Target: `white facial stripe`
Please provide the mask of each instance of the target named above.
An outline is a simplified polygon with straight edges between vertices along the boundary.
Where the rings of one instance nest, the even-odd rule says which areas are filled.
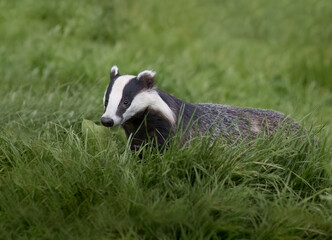
[[[123,115],[123,118],[122,123],[134,116],[135,114],[144,110],[147,108],[160,112],[163,116],[169,120],[172,125],[175,125],[176,119],[174,114],[170,108],[161,98],[158,93],[154,90],[149,90],[151,91],[144,91],[135,96],[130,106],[127,110]]]
[[[122,97],[123,91],[124,88],[131,79],[135,78],[135,76],[129,75],[123,75],[116,79],[112,87],[112,89],[109,96],[109,102],[105,112],[102,117],[105,117],[110,118],[114,120],[114,126],[119,125],[121,120],[122,119],[115,114],[117,110]]]

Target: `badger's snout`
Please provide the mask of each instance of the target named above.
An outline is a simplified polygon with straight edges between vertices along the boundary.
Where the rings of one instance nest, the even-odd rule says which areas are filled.
[[[110,118],[106,117],[102,117],[101,119],[101,123],[105,126],[108,127],[112,127],[114,124],[114,120]]]

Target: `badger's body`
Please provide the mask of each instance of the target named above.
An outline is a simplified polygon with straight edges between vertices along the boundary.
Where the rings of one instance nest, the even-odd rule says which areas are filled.
[[[150,139],[156,139],[159,148],[163,148],[166,140],[171,136],[180,131],[183,135],[183,143],[197,135],[209,135],[214,139],[218,137],[224,137],[232,141],[239,139],[252,139],[262,132],[271,133],[275,132],[278,127],[281,123],[294,124],[281,113],[275,111],[249,108],[241,108],[216,104],[205,103],[195,104],[185,102],[158,89],[154,85],[154,79],[155,73],[151,71],[144,71],[136,76],[130,75],[120,75],[116,66],[112,66],[110,77],[110,83],[105,92],[104,99],[105,110],[101,120],[102,124],[108,127],[118,125],[122,125],[128,138],[131,137],[131,149],[135,150]]]

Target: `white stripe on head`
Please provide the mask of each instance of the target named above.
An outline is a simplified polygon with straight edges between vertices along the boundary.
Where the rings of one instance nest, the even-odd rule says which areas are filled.
[[[121,124],[121,118],[118,116],[116,114],[120,101],[121,101],[124,87],[126,86],[131,79],[135,78],[135,76],[129,75],[125,75],[118,77],[115,81],[112,87],[112,89],[109,96],[109,102],[105,112],[102,117],[111,118],[114,122],[114,126]]]
[[[160,113],[166,118],[167,118],[172,125],[175,125],[176,120],[175,116],[173,112],[167,104],[166,104],[155,90],[150,90],[146,91],[143,91],[135,96],[130,106],[127,110],[123,115],[123,118],[122,123],[123,123],[128,120],[132,117],[139,112],[143,111],[147,108],[151,109]]]

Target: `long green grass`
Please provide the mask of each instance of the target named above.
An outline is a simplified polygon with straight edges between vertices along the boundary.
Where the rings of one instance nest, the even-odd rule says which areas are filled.
[[[332,239],[332,128],[332,4],[329,0],[277,1],[252,0],[198,1],[183,0],[173,1],[107,1],[83,1],[1,0],[0,6],[0,239],[275,239]],[[304,135],[291,134],[287,136],[280,131],[273,137],[260,137],[249,144],[245,142],[228,144],[221,140],[209,145],[209,138],[195,139],[189,147],[181,148],[174,142],[165,154],[159,154],[148,148],[144,150],[142,158],[128,150],[127,142],[120,127],[110,130],[97,125],[103,111],[102,100],[110,69],[115,63],[122,74],[135,74],[146,69],[157,70],[156,83],[158,87],[182,99],[192,102],[210,102],[241,106],[274,109],[292,117],[308,129]]]

